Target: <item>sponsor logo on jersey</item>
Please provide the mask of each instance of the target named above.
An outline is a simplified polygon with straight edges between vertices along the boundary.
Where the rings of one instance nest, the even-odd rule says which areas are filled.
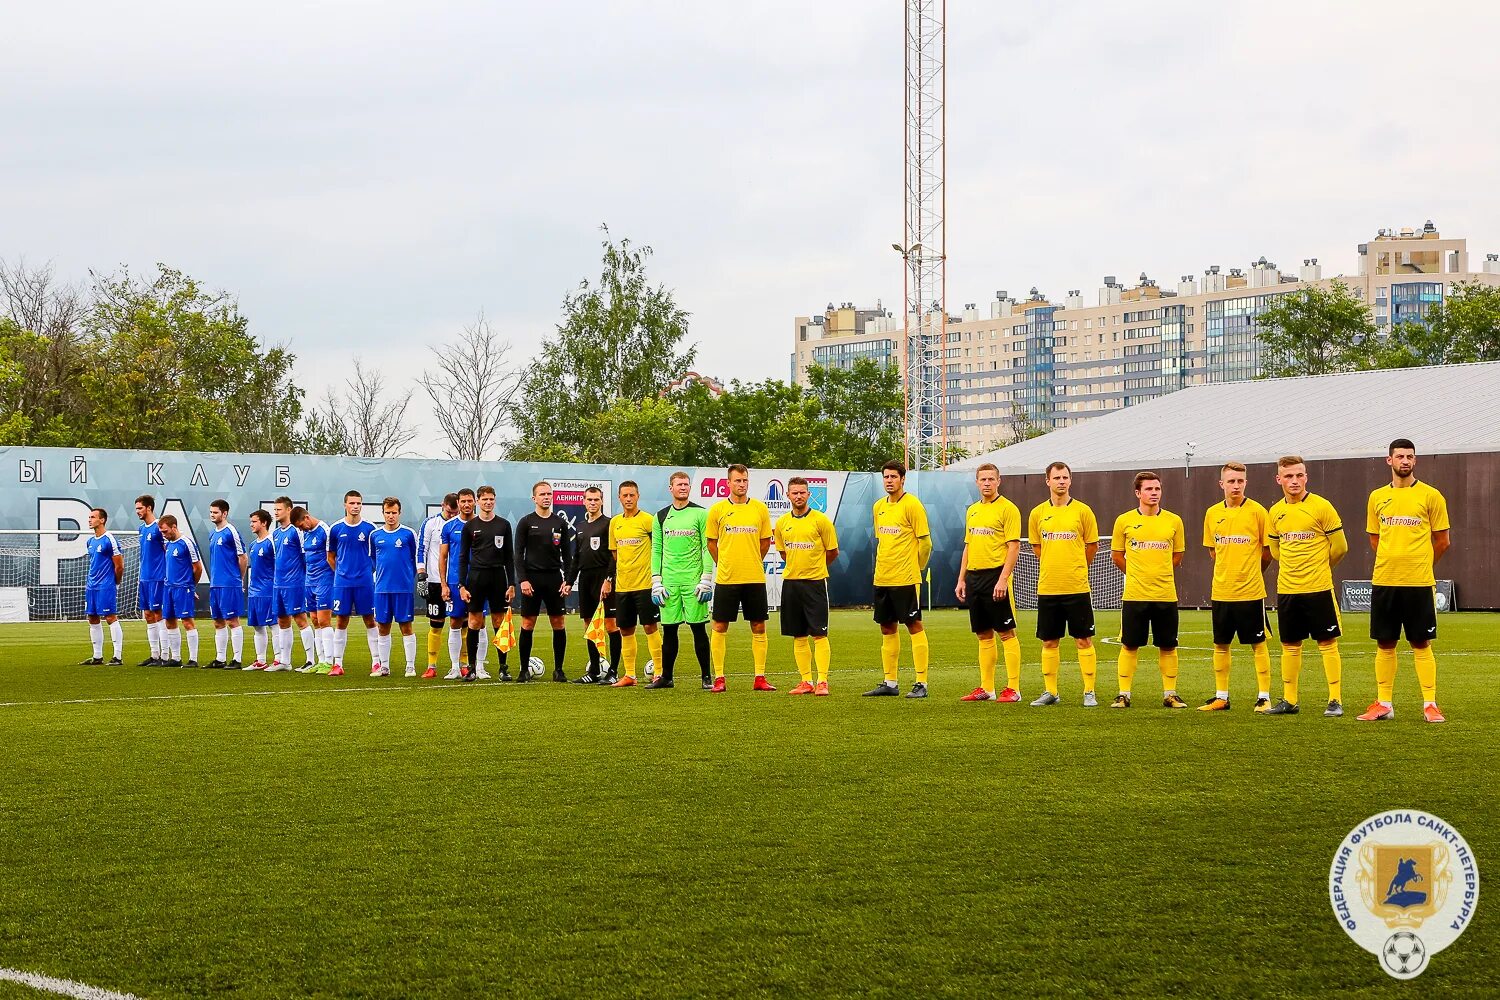
[[[699,533],[696,528],[682,529],[684,528],[667,529],[664,533],[664,537],[671,538],[689,538],[696,537]]]
[[[1149,550],[1158,551],[1171,549],[1171,543],[1167,541],[1157,540],[1129,539],[1128,544],[1132,549],[1139,550]]]
[[[1216,544],[1231,545],[1249,545],[1254,544],[1255,540],[1249,536],[1241,535],[1216,534],[1213,536]]]
[[[1299,531],[1295,532],[1283,532],[1281,536],[1281,541],[1313,541],[1319,537],[1319,533],[1310,531]]]
[[[1039,534],[1043,541],[1074,541],[1079,540],[1080,536],[1078,532],[1070,531],[1043,531]]]
[[[1420,518],[1408,516],[1382,515],[1378,520],[1382,525],[1393,526],[1421,527],[1424,523]]]
[[[877,528],[877,534],[884,535],[890,537],[898,536],[901,532],[901,527],[893,525],[882,525]]]
[[[813,550],[818,546],[812,541],[789,541],[784,544],[785,549],[798,550]]]
[[[758,526],[754,525],[727,525],[722,528],[724,534],[758,534]]]
[[[995,529],[990,527],[980,526],[973,526],[969,528],[970,535],[990,536],[995,535],[1000,533]]]

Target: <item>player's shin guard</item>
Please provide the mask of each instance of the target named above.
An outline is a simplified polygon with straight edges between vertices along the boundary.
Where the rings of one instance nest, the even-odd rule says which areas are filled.
[[[659,672],[663,661],[663,636],[660,628],[647,634],[646,639],[649,655],[656,665]]]
[[[335,633],[333,655],[333,663],[342,666],[347,649],[348,639],[348,633],[347,629],[337,629]]]
[[[1253,659],[1256,672],[1260,696],[1269,697],[1271,686],[1271,665],[1269,647],[1267,643],[1263,642],[1254,645],[1252,649]]]
[[[711,661],[714,677],[722,679],[725,675],[725,662],[727,654],[727,633],[714,630],[710,636]]]
[[[377,631],[373,629],[366,629],[367,644],[371,655],[372,664],[385,664],[385,660],[381,656],[379,639],[379,635]]]
[[[893,632],[889,634],[882,634],[881,649],[881,656],[884,679],[888,684],[896,684],[898,680],[898,670],[900,646],[899,633]]]
[[[1059,690],[1058,686],[1061,656],[1060,647],[1044,645],[1041,651],[1041,669],[1045,691],[1056,696]]]
[[[816,636],[811,639],[812,650],[817,672],[817,681],[827,683],[829,671],[831,661],[831,645],[827,636]]]
[[[692,631],[695,653],[703,680],[707,681],[712,677],[711,662],[711,647],[707,623],[690,623],[689,627]]]
[[[1131,694],[1133,690],[1133,681],[1138,665],[1138,650],[1122,647],[1118,656],[1117,669],[1119,693],[1124,694]]]
[[[92,623],[89,627],[92,656],[95,659],[101,659],[104,646],[104,628],[103,623]]]
[[[811,644],[808,637],[803,636],[794,638],[794,659],[800,676],[803,683],[811,683],[813,679],[813,669]]]
[[[300,635],[304,650],[306,662],[317,662],[318,656],[316,646],[316,631],[311,625],[302,629]]]
[[[622,637],[622,650],[621,657],[624,676],[634,679],[636,675],[637,655],[637,637],[633,633]]]
[[[223,661],[226,659],[228,643],[227,628],[215,628],[214,632],[215,648],[215,661]]]
[[[1230,672],[1232,660],[1232,653],[1228,646],[1215,646],[1212,656],[1212,661],[1216,692],[1216,696],[1222,698],[1227,697]]]
[[[169,628],[165,630],[165,655],[168,660],[180,660],[180,650],[181,646],[180,637],[180,630],[173,628]]]
[[[1019,692],[1021,684],[1021,644],[1019,638],[1013,634],[1008,638],[999,641],[1004,653],[1007,676],[1007,687],[1015,691]]]
[[[268,635],[268,631],[266,627],[262,626],[253,628],[253,639],[255,654],[255,662],[264,664],[266,661],[266,655]]]
[[[756,676],[764,676],[766,668],[768,653],[768,637],[763,630],[759,633],[752,633],[751,639],[752,657]]]
[[[1318,646],[1328,686],[1329,700],[1342,701],[1341,692],[1341,679],[1342,669],[1341,656],[1337,641],[1335,640]]]
[[[448,637],[448,648],[451,669],[458,670],[464,656],[463,643],[463,630],[450,628],[447,633]]]
[[[244,635],[243,626],[230,626],[230,651],[232,660],[237,661],[242,660],[243,654],[243,637]]]
[[[1162,679],[1164,695],[1176,694],[1179,672],[1179,657],[1177,648],[1167,650],[1159,650],[1159,667]]]
[[[1387,705],[1392,704],[1394,684],[1398,668],[1397,652],[1395,648],[1386,649],[1377,646],[1375,654],[1375,671],[1377,686],[1377,700]]]
[[[527,676],[527,670],[532,654],[534,635],[534,629],[521,628],[519,639],[519,656],[522,666],[521,675],[523,679]]]
[[[566,629],[554,629],[552,635],[554,666],[554,671],[561,672],[564,667],[568,639]]]
[[[442,644],[442,636],[439,628],[430,628],[427,637],[427,649],[428,665],[431,669],[436,667]]]
[[[658,676],[670,681],[674,679],[676,659],[679,653],[680,643],[677,624],[661,625],[662,643],[661,655],[657,660]]]
[[[1084,690],[1089,691],[1095,690],[1097,675],[1097,650],[1092,644],[1078,650],[1079,664]]]
[[[1281,661],[1281,666],[1283,687],[1282,699],[1292,704],[1298,704],[1300,677],[1300,673],[1302,665],[1302,649],[1301,644],[1294,646],[1283,643]]]
[[[320,656],[317,662],[331,663],[335,647],[335,628],[331,625],[320,628],[319,633]]]
[[[587,671],[588,675],[593,677],[598,678],[600,674],[600,654],[598,648],[595,643],[586,639],[585,645],[588,656],[589,664]]]
[[[1436,704],[1437,666],[1433,649],[1430,644],[1421,648],[1413,648],[1413,659],[1422,693],[1424,704]]]
[[[478,664],[480,642],[484,629],[465,629],[465,639],[468,663],[471,667]]]
[[[460,627],[463,641],[461,645],[460,662],[461,665],[466,665],[473,662],[473,654],[469,651],[474,648],[469,643],[468,636],[471,631],[466,624]]]
[[[608,639],[612,669],[616,668],[621,661],[622,653],[622,634],[617,629],[608,633]]]
[[[980,680],[980,685],[984,690],[994,693],[995,689],[998,654],[995,637],[991,637],[978,639],[978,657]]]
[[[122,658],[124,641],[122,624],[118,620],[110,624],[109,629],[113,653],[116,658]]]
[[[911,634],[911,644],[917,683],[927,683],[930,660],[930,648],[928,639],[925,630]]]
[[[417,651],[417,643],[415,633],[402,636],[405,667],[414,669],[416,665]]]

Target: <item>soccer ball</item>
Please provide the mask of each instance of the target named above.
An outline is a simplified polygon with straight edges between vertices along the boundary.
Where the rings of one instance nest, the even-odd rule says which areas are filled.
[[[533,656],[528,661],[527,666],[528,676],[532,678],[538,678],[544,675],[545,669],[545,664],[541,658]]]
[[[1413,978],[1422,972],[1428,960],[1428,952],[1420,938],[1409,931],[1398,931],[1387,940],[1381,951],[1381,959],[1387,970],[1395,977],[1405,979]]]
[[[654,660],[650,659],[647,659],[644,665],[644,675],[649,680],[653,678],[655,674],[655,667]]]

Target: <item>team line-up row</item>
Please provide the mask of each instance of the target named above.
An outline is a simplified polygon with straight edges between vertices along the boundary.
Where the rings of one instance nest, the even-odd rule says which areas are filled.
[[[723,692],[728,627],[743,614],[750,627],[755,691],[775,691],[766,677],[768,603],[763,559],[773,543],[785,559],[779,616],[802,678],[792,694],[827,695],[829,663],[827,578],[839,548],[833,521],[810,505],[806,480],[788,480],[789,511],[773,524],[766,504],[749,496],[749,470],[736,464],[726,471],[731,496],[706,509],[689,500],[691,479],[680,471],[669,478],[672,503],[653,515],[640,510],[637,484],[619,484],[620,513],[606,518],[599,488],[585,493],[586,516],[575,526],[553,509],[550,484],[533,486],[534,510],[514,524],[496,513],[493,487],[458,490],[416,531],[402,524],[399,498],[382,500],[383,525],[363,522],[361,493],[346,493],[344,519],[328,526],[286,497],[249,515],[253,541],[245,545],[222,499],[210,504],[210,615],[215,622],[216,667],[241,668],[244,616],[254,631],[256,660],[241,669],[341,674],[351,618],[364,619],[374,676],[389,676],[393,623],[402,635],[408,677],[417,675],[412,593],[421,582],[430,624],[426,678],[434,678],[445,631],[453,680],[487,679],[486,646],[497,645],[502,679],[509,679],[507,652],[519,644],[521,682],[545,670],[531,654],[536,621],[545,612],[552,629],[554,680],[565,681],[566,599],[576,589],[588,633],[589,668],[575,683],[628,687],[637,684],[637,629],[644,631],[656,674],[647,687],[672,688],[680,625],[690,626],[705,690]],[[1214,561],[1212,599],[1215,693],[1199,710],[1228,711],[1232,643],[1250,646],[1259,682],[1256,713],[1296,715],[1304,641],[1315,640],[1329,685],[1325,717],[1343,715],[1339,621],[1331,571],[1349,550],[1341,519],[1328,500],[1309,491],[1305,462],[1289,455],[1277,464],[1282,497],[1269,510],[1247,496],[1245,466],[1226,462],[1219,477],[1224,499],[1205,511],[1202,542]],[[1097,658],[1088,572],[1101,536],[1092,509],[1071,495],[1071,469],[1060,461],[1046,468],[1049,495],[1023,522],[992,464],[976,469],[977,499],[967,510],[957,593],[978,641],[979,685],[962,700],[1019,702],[1021,656],[1010,586],[1023,535],[1039,558],[1037,626],[1044,690],[1032,706],[1058,704],[1061,639],[1071,637],[1077,647],[1085,706],[1096,706]],[[1416,448],[1400,438],[1387,449],[1391,481],[1370,494],[1365,525],[1375,557],[1371,618],[1378,696],[1361,720],[1391,719],[1397,643],[1404,633],[1413,653],[1428,721],[1444,721],[1436,702],[1434,565],[1449,545],[1447,508],[1441,493],[1415,478]],[[1162,505],[1162,478],[1144,471],[1134,478],[1135,507],[1117,517],[1111,535],[1112,561],[1125,576],[1115,708],[1130,708],[1140,648],[1157,647],[1164,707],[1187,708],[1178,693],[1176,569],[1186,550],[1185,523]],[[904,488],[906,468],[892,460],[881,469],[886,494],[871,511],[876,553],[871,606],[882,634],[882,681],[866,696],[899,696],[900,626],[909,633],[915,680],[905,697],[926,698],[929,657],[919,598],[920,578],[933,552],[924,505]],[[169,515],[156,519],[151,496],[136,500],[141,545],[139,598],[151,650],[143,665],[183,665],[197,665],[194,589],[204,570],[200,552]],[[95,663],[103,663],[103,625],[109,624],[117,664],[124,644],[114,599],[123,564],[101,508],[90,514],[88,611]],[[1276,560],[1282,683],[1281,697],[1272,703],[1264,569]],[[293,668],[293,642],[300,635],[306,662]],[[1003,654],[1008,683],[996,690],[996,673]],[[522,619],[517,643],[510,626],[513,605]],[[496,633],[484,643],[486,615]]]

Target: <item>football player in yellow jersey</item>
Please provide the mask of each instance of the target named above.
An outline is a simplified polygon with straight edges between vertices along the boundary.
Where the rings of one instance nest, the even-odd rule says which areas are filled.
[[[749,473],[746,466],[734,463],[726,471],[731,496],[710,508],[707,524],[708,549],[716,564],[712,605],[713,630],[710,639],[710,652],[715,676],[711,692],[721,693],[726,690],[725,665],[728,625],[736,620],[741,610],[750,626],[755,691],[775,691],[765,677],[768,643],[765,629],[769,608],[763,559],[771,544],[772,532],[769,511],[763,502],[749,497]]]
[[[1324,716],[1341,717],[1341,657],[1338,645],[1341,627],[1333,591],[1332,570],[1349,551],[1339,514],[1326,499],[1308,491],[1306,465],[1299,455],[1279,458],[1277,481],[1284,495],[1268,512],[1270,524],[1268,539],[1271,554],[1278,563],[1278,628],[1282,645],[1283,696],[1264,715],[1297,715],[1303,642],[1310,637],[1317,642],[1329,688],[1329,700]]]
[[[1087,505],[1071,497],[1071,468],[1064,462],[1052,462],[1045,471],[1050,497],[1031,511],[1028,520],[1028,539],[1039,560],[1038,601],[1036,633],[1042,644],[1041,656],[1044,693],[1031,703],[1034,707],[1059,704],[1060,641],[1065,632],[1075,639],[1084,689],[1083,706],[1096,707],[1097,652],[1093,646],[1095,625],[1087,572],[1096,554],[1099,539],[1095,515]]]
[[[775,543],[785,560],[780,605],[781,634],[793,638],[795,659],[802,680],[789,694],[827,696],[831,650],[828,639],[829,603],[827,586],[828,568],[838,556],[838,542],[833,522],[827,515],[809,506],[810,492],[806,478],[798,476],[787,480],[787,496],[792,508],[777,520],[773,532]],[[818,675],[814,684],[814,663]]]
[[[960,604],[968,606],[971,628],[978,640],[980,685],[961,701],[1019,702],[1021,658],[1013,604],[1010,594],[1011,582],[1020,547],[1021,519],[1017,505],[1000,494],[1001,479],[997,466],[987,462],[976,469],[976,482],[981,498],[967,509],[965,521],[965,540],[955,593]],[[995,688],[998,658],[996,641],[997,633],[1006,655],[1007,685],[997,696]]]
[[[897,626],[904,623],[910,635],[916,680],[907,698],[926,698],[930,647],[921,618],[920,595],[921,576],[932,555],[931,534],[925,509],[918,499],[904,490],[906,467],[893,459],[882,466],[882,478],[886,496],[874,504],[873,518],[876,547],[872,602],[874,618],[882,632],[881,656],[884,680],[864,696],[897,696],[900,641]]]
[[[659,611],[652,594],[652,544],[657,525],[656,518],[639,509],[639,489],[635,481],[625,480],[617,490],[622,512],[612,517],[609,528],[609,547],[612,558],[611,572],[601,588],[601,599],[615,595],[616,621],[621,637],[621,656],[625,673],[611,687],[636,686],[637,642],[635,635],[637,623],[645,629],[650,655],[655,663],[662,663],[662,638],[658,629]]]
[[[1226,711],[1230,709],[1229,683],[1232,641],[1251,646],[1259,687],[1254,710],[1262,714],[1270,708],[1271,669],[1266,630],[1264,571],[1272,559],[1268,545],[1268,513],[1262,505],[1245,495],[1248,475],[1244,464],[1232,461],[1222,465],[1219,483],[1225,499],[1206,510],[1202,542],[1215,562],[1211,594],[1213,645],[1213,666],[1216,688],[1214,697],[1200,707],[1199,711]]]
[[[1155,472],[1141,472],[1134,477],[1134,491],[1138,502],[1136,508],[1117,517],[1111,535],[1111,554],[1114,565],[1125,575],[1118,664],[1119,692],[1111,708],[1130,708],[1133,680],[1138,662],[1138,651],[1149,639],[1157,646],[1163,687],[1163,707],[1182,710],[1188,706],[1177,694],[1179,618],[1174,570],[1181,563],[1185,549],[1185,529],[1180,516],[1161,508],[1162,481]]]
[[[1386,461],[1392,472],[1391,484],[1372,491],[1367,508],[1367,533],[1376,558],[1372,579],[1370,637],[1377,643],[1376,662],[1377,699],[1359,719],[1366,722],[1393,719],[1393,690],[1397,668],[1396,649],[1403,630],[1410,646],[1424,701],[1424,719],[1431,724],[1446,721],[1436,702],[1436,664],[1431,645],[1437,634],[1434,566],[1450,546],[1448,510],[1442,493],[1415,478],[1416,452],[1412,441],[1403,438],[1391,442]]]

